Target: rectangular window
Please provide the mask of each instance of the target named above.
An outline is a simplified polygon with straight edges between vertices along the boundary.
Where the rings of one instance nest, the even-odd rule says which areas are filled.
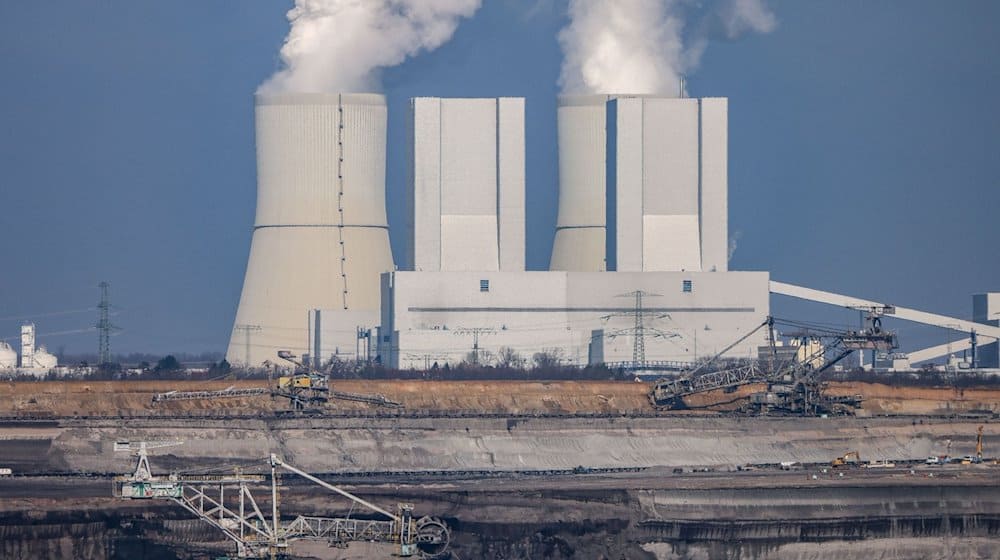
[[[683,280],[682,283],[682,291],[685,293],[691,293],[693,288],[692,281],[690,280]]]
[[[481,280],[480,281],[480,291],[483,292],[489,292],[489,280],[487,279],[483,279]]]

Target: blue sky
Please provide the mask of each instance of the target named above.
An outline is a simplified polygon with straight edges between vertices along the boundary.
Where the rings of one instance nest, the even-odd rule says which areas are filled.
[[[48,2],[3,2],[0,14],[0,339],[15,336],[22,317],[32,317],[41,333],[82,329],[96,322],[96,311],[42,316],[94,307],[98,281],[109,280],[122,334],[112,339],[114,352],[225,351],[248,257],[255,198],[252,93],[278,66],[278,51],[286,34],[288,2],[190,0],[120,2],[67,0]],[[690,95],[730,97],[730,232],[739,236],[733,269],[770,270],[775,279],[969,318],[972,293],[1000,289],[997,212],[1000,206],[1000,64],[999,3],[986,1],[770,1],[780,25],[773,33],[709,44],[698,70],[686,78]],[[418,95],[527,97],[528,268],[543,269],[548,262],[556,214],[555,100],[561,57],[555,33],[566,23],[562,1],[489,0],[442,48],[385,71],[382,79],[390,110],[388,185],[390,225],[401,233],[407,98]],[[72,352],[96,351],[96,332],[40,337],[51,348]],[[775,300],[775,314],[802,314],[815,308]],[[900,323],[902,341],[928,339],[933,333]],[[832,320],[849,320],[848,312],[814,311]]]

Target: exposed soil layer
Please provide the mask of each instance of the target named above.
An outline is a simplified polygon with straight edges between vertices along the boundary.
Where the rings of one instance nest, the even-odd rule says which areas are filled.
[[[599,381],[466,381],[346,380],[333,383],[338,391],[381,394],[404,405],[404,411],[413,413],[452,412],[510,414],[651,414],[655,412],[649,399],[650,383]],[[153,394],[171,391],[212,391],[229,387],[266,388],[266,381],[238,380],[234,381],[106,381],[0,382],[0,415],[15,416],[154,416],[238,414],[258,415],[287,409],[287,402],[270,396],[153,402]],[[864,414],[935,415],[976,412],[983,413],[1000,413],[1000,388],[894,387],[875,383],[833,382],[826,389],[833,395],[863,395]],[[720,410],[733,407],[726,404],[761,388],[753,385],[738,388],[735,392],[716,391],[688,397],[687,404],[692,407],[716,406]],[[371,410],[365,403],[332,400],[326,407],[329,412]],[[706,411],[683,411],[674,414],[698,414]]]

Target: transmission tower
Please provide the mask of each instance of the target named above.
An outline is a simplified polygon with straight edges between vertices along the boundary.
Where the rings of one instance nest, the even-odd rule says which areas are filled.
[[[469,335],[473,335],[473,364],[479,366],[479,339],[480,335],[486,335],[495,333],[496,329],[489,327],[479,327],[467,328],[462,327],[455,329],[454,334],[460,336]]]
[[[110,312],[111,306],[109,293],[110,285],[107,281],[99,283],[101,298],[98,305],[99,317],[96,327],[99,333],[99,343],[98,360],[100,365],[111,364],[110,337],[114,331],[119,330],[110,320]]]
[[[235,330],[238,331],[243,332],[245,337],[245,344],[244,367],[249,369],[250,365],[251,338],[253,332],[261,331],[262,329],[261,325],[247,324],[240,324],[235,326]]]
[[[613,337],[624,335],[631,335],[633,339],[632,368],[640,369],[646,366],[645,341],[646,337],[659,338],[673,338],[679,336],[675,333],[668,333],[646,325],[646,318],[653,319],[670,318],[666,313],[652,313],[644,307],[643,298],[648,297],[663,297],[659,294],[648,293],[641,290],[625,293],[616,297],[628,297],[634,300],[633,310],[605,316],[601,319],[607,320],[613,317],[628,317],[633,319],[633,327],[622,329],[613,332],[608,336]]]

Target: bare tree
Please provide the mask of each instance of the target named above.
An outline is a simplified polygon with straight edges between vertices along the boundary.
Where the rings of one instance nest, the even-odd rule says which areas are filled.
[[[562,348],[552,348],[545,348],[540,352],[533,354],[532,359],[534,368],[539,370],[559,368],[563,355]]]
[[[497,354],[496,366],[499,368],[508,369],[522,369],[525,365],[525,359],[511,347],[504,346],[500,348]]]

